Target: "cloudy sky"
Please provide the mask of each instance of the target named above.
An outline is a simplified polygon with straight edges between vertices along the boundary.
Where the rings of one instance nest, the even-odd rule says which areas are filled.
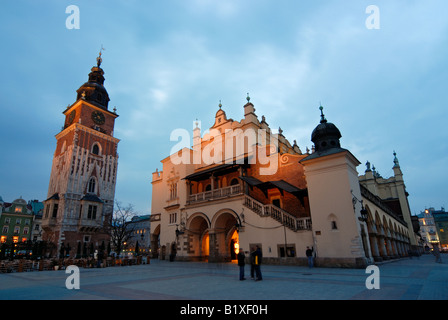
[[[120,117],[116,120],[115,136],[120,139],[116,199],[125,204],[132,203],[139,214],[150,214],[152,172],[163,167],[159,161],[168,156],[176,142],[169,141],[171,132],[178,128],[191,130],[195,119],[201,120],[203,129],[212,126],[220,99],[228,117],[239,120],[243,117],[243,106],[249,92],[259,118],[264,114],[272,129],[281,127],[287,139],[296,141],[303,151],[311,147],[310,134],[320,120],[319,105],[323,104],[327,119],[337,125],[342,134],[341,144],[360,160],[359,173],[364,173],[366,161],[370,161],[383,177],[393,176],[393,153],[395,149],[402,168],[413,215],[430,206],[437,208],[448,205],[447,169],[448,163],[447,97],[448,71],[448,2],[444,0],[415,1],[411,0],[333,0],[314,1],[308,0],[120,0],[22,0],[0,2],[0,68],[2,77],[0,89],[0,196],[8,202],[21,196],[25,199],[46,200],[56,136],[64,122],[63,110],[76,99],[76,91],[86,80],[102,45],[105,49],[102,64],[110,97],[110,108],[116,107]],[[79,29],[70,29],[75,17],[65,11],[71,4],[79,8]],[[365,11],[371,4],[377,6],[379,17]],[[366,28],[366,21],[377,23],[378,29]]]

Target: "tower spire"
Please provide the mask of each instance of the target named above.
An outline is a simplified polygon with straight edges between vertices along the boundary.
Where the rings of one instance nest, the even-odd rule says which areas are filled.
[[[319,108],[321,112],[321,119],[320,123],[327,123],[327,121],[323,112],[323,108],[324,109],[322,105],[321,104]]]
[[[102,61],[102,53],[105,49],[103,47],[102,45],[99,53],[99,56],[97,58],[97,64],[98,68],[100,68]]]
[[[393,152],[394,158],[394,168],[399,167],[400,167],[399,162],[397,157],[397,153],[395,151]]]
[[[90,72],[88,76],[88,81],[81,86],[77,91],[77,100],[82,99],[90,102],[95,104],[100,107],[107,110],[109,101],[110,101],[107,91],[104,86],[104,70],[100,67],[102,63],[102,53],[105,49],[101,46],[99,54],[97,58],[97,65],[92,67]]]

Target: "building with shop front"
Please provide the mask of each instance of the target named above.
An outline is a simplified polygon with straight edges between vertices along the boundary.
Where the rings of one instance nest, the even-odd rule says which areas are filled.
[[[439,240],[439,247],[442,251],[447,252],[448,250],[448,211],[447,213],[443,207],[440,211],[434,211],[432,214],[434,218],[434,221]]]
[[[439,239],[436,226],[434,220],[433,214],[436,210],[433,208],[429,208],[421,212],[418,216],[420,228],[420,233],[424,242],[424,246],[430,248],[434,245],[439,245]]]
[[[368,165],[364,176],[359,176],[357,170],[360,163],[350,151],[341,147],[340,139],[342,135],[335,125],[327,121],[321,107],[321,120],[310,136],[314,146],[312,152],[303,153],[295,141],[291,144],[285,137],[281,128],[275,134],[268,125],[264,116],[259,120],[249,96],[244,108],[244,117],[240,122],[229,119],[220,104],[211,128],[203,136],[198,121],[193,132],[193,148],[184,148],[161,160],[163,169],[153,173],[152,183],[151,234],[151,247],[156,256],[162,259],[175,255],[176,259],[213,262],[234,260],[239,249],[249,253],[255,245],[261,248],[265,263],[306,264],[305,250],[308,246],[313,247],[317,266],[363,267],[374,262],[406,256],[410,248],[417,245],[411,221],[409,207],[402,173],[396,156],[394,160],[394,177],[382,180],[374,174]]]
[[[133,216],[130,222],[126,222],[126,229],[129,231],[130,235],[126,242],[126,246],[124,249],[125,251],[140,255],[147,255],[150,251],[150,215]]]
[[[0,198],[0,225],[1,229],[0,238],[0,243],[23,243],[31,240],[31,235],[33,224],[34,216],[32,208],[24,199],[20,198],[15,200],[11,203],[5,202]]]

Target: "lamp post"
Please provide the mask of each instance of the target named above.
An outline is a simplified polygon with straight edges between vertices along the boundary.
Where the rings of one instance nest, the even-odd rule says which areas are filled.
[[[361,203],[361,209],[360,211],[361,217],[358,217],[359,221],[366,222],[367,222],[368,218],[368,212],[365,208],[363,204],[363,200],[359,200],[353,193],[353,190],[351,190],[352,195],[353,199],[352,197],[353,208],[356,213],[356,203],[359,202]]]

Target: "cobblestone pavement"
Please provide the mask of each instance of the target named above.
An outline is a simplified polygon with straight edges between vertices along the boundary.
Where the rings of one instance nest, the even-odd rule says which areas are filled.
[[[419,258],[405,259],[379,265],[379,289],[368,289],[365,282],[371,274],[362,269],[316,268],[310,269],[306,267],[262,265],[263,281],[251,281],[249,273],[250,267],[246,266],[246,281],[238,281],[238,266],[234,264],[216,264],[152,260],[149,265],[126,266],[97,269],[80,269],[80,289],[69,290],[66,286],[66,280],[70,275],[63,270],[51,271],[0,274],[0,300],[179,300],[183,301],[190,300],[263,301],[272,300],[448,300],[448,255],[442,255],[443,263],[436,263],[433,255],[426,255]]]

